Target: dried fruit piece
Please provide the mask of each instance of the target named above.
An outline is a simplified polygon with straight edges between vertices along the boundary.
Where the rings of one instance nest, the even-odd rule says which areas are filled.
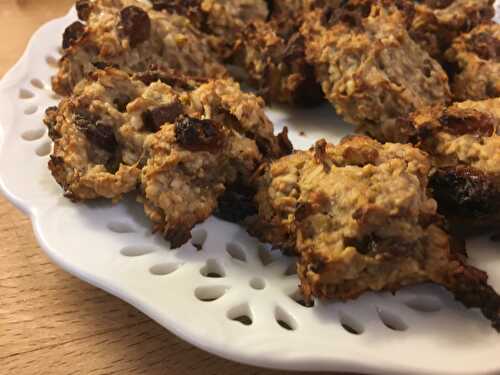
[[[74,119],[76,127],[85,134],[89,142],[111,153],[115,151],[118,145],[112,127],[108,125],[86,110],[81,110],[75,114],[75,119]]]
[[[223,139],[223,134],[220,127],[216,123],[211,120],[201,120],[189,117],[184,117],[176,122],[175,133],[177,142],[183,146],[183,147],[192,151],[217,151],[219,147],[221,147]]]
[[[65,30],[63,34],[63,38],[62,47],[65,49],[69,48],[75,42],[83,36],[85,32],[85,25],[78,21],[75,21],[75,22],[68,26]]]
[[[174,101],[175,102],[165,105],[146,110],[143,114],[142,118],[146,129],[152,132],[155,132],[159,130],[163,124],[168,123],[174,123],[177,118],[183,113],[183,108],[180,102]]]
[[[78,18],[83,21],[86,21],[89,17],[91,11],[91,7],[90,0],[77,0],[76,4],[75,5],[77,12]]]
[[[122,9],[120,13],[120,29],[123,35],[129,38],[130,46],[135,47],[148,39],[151,31],[151,22],[149,16],[146,11],[145,11],[139,7],[131,5]]]

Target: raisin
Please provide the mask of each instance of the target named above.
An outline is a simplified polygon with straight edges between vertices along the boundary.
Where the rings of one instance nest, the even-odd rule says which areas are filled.
[[[497,191],[491,179],[483,173],[473,168],[463,166],[459,167],[442,168],[438,170],[431,176],[430,185],[434,193],[434,197],[438,202],[440,210],[446,213],[451,213],[476,217],[497,212],[499,206],[494,202],[498,202],[500,198],[500,192]]]
[[[314,212],[313,208],[311,204],[307,202],[300,202],[297,206],[295,212],[295,219],[301,221],[305,220],[308,216],[312,215]]]
[[[106,124],[95,115],[86,110],[80,110],[75,113],[75,117],[74,119],[76,127],[84,134],[90,143],[110,153],[115,151],[118,146],[112,127]]]
[[[150,1],[152,5],[153,9],[160,11],[166,10],[169,11],[175,10],[175,9],[177,5],[175,0],[150,0]]]
[[[92,64],[95,68],[103,70],[103,69],[110,68],[117,68],[118,70],[119,66],[116,64],[103,62],[101,61],[95,61],[97,62],[93,62]]]
[[[63,34],[63,38],[62,47],[65,49],[69,48],[75,42],[82,37],[85,32],[85,25],[78,21],[75,21],[75,22],[68,26],[65,30]]]
[[[165,10],[172,13],[176,13],[184,15],[188,15],[191,9],[196,8],[200,6],[200,0],[151,0],[152,5],[155,10],[161,11]]]
[[[83,21],[87,21],[90,15],[91,9],[91,5],[89,0],[78,0],[75,5],[77,13],[79,19]]]
[[[186,231],[175,229],[169,229],[165,231],[164,236],[166,240],[170,242],[171,249],[175,249],[180,247],[186,243],[191,237],[191,235],[190,231]]]
[[[118,146],[112,127],[99,121],[93,127],[89,127],[86,135],[90,142],[103,149],[109,152],[114,152]]]
[[[120,23],[119,28],[121,33],[125,36],[129,38],[130,46],[135,47],[148,39],[151,32],[151,22],[147,13],[142,9],[136,6],[127,6],[120,11]]]
[[[45,124],[48,128],[48,133],[49,137],[53,140],[55,140],[61,137],[61,134],[56,130],[57,120],[57,115],[58,107],[54,106],[50,106],[52,107],[47,108],[45,112],[46,117],[45,115],[44,122]]]
[[[418,3],[422,3],[434,9],[443,9],[451,5],[454,1],[455,0],[417,0]]]
[[[495,123],[491,116],[479,112],[468,115],[463,115],[459,116],[452,114],[448,114],[446,113],[439,118],[440,123],[446,132],[455,135],[474,134],[478,136],[492,136],[495,131]]]
[[[175,131],[177,142],[187,149],[193,151],[207,151],[214,152],[219,150],[222,145],[223,137],[222,132],[219,125],[218,125],[211,120],[201,120],[189,117],[181,117],[176,123]]]
[[[396,237],[380,238],[377,235],[373,234],[366,235],[361,238],[346,238],[343,245],[355,247],[357,252],[364,255],[371,255],[380,254],[386,257],[410,256],[415,249],[415,244],[410,242],[405,242],[404,239]]]
[[[277,136],[278,143],[280,147],[281,151],[281,156],[283,156],[288,155],[292,153],[294,149],[293,145],[289,139],[288,136],[288,128],[284,127],[282,131]]]
[[[269,21],[272,17],[276,11],[276,5],[275,0],[265,0],[268,10],[268,15],[266,19],[266,21]]]
[[[223,220],[235,223],[241,222],[246,218],[257,214],[257,209],[254,202],[255,190],[249,187],[236,183],[226,189],[223,195],[219,198],[217,207],[214,213],[215,216]]]
[[[180,102],[174,101],[173,103],[166,105],[161,106],[151,109],[145,111],[142,115],[143,122],[146,129],[152,132],[155,132],[159,130],[163,124],[168,123],[173,123],[183,112],[183,108]]]
[[[119,111],[123,113],[124,112],[126,112],[126,108],[128,104],[131,100],[127,95],[123,94],[119,94],[113,101],[114,104],[118,110]]]

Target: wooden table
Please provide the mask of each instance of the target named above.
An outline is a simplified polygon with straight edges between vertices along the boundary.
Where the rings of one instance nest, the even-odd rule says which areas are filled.
[[[269,375],[286,373],[259,369],[238,364],[210,355],[182,341],[138,311],[120,300],[73,277],[58,268],[42,253],[33,236],[30,221],[0,195],[0,374],[7,374],[185,374],[250,374]],[[0,34],[1,38],[0,75],[4,74],[16,61],[23,51],[31,34],[43,23],[50,19],[64,14],[72,4],[73,0],[0,0]]]

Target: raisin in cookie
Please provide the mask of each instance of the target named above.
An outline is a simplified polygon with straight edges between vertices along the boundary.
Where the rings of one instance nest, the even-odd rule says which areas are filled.
[[[489,23],[478,26],[468,33],[462,35],[454,40],[452,46],[446,53],[446,58],[448,63],[456,68],[452,76],[451,87],[453,95],[457,101],[472,100],[479,100],[498,97],[500,96],[500,25],[495,23]]]
[[[347,300],[355,298],[367,291],[395,291],[404,286],[431,281],[445,287],[460,301],[468,307],[479,307],[495,328],[500,331],[500,297],[487,283],[487,274],[464,263],[463,254],[443,228],[436,203],[427,193],[428,175],[431,165],[425,153],[409,145],[387,143],[383,145],[366,137],[350,136],[334,146],[320,140],[310,151],[300,151],[271,163],[258,180],[257,206],[259,210],[258,219],[250,223],[251,232],[267,242],[294,252],[298,257],[298,273],[305,299],[313,297]]]
[[[441,211],[448,219],[457,233],[465,234],[497,227],[500,222],[500,98],[481,101],[468,101],[455,104],[449,107],[435,107],[426,109],[412,116],[412,125],[416,130],[416,141],[418,146],[430,154],[434,168],[430,180],[430,184]]]
[[[114,71],[97,75],[94,80],[80,82],[76,87],[73,95],[62,99],[58,107],[52,107],[47,110],[45,122],[49,129],[49,135],[54,144],[49,167],[54,177],[64,190],[66,196],[76,201],[103,197],[117,200],[124,194],[136,188],[140,171],[136,160],[122,161],[126,152],[120,139],[120,127],[129,120],[125,109],[129,101],[140,94],[145,86],[139,81],[131,81],[126,73]]]
[[[236,184],[247,186],[262,161],[273,159],[290,152],[290,146],[285,133],[277,137],[273,136],[273,126],[264,113],[262,101],[253,95],[242,93],[237,84],[231,81],[213,81],[199,87],[180,100],[184,106],[184,114],[174,121],[163,124],[159,131],[145,140],[145,164],[141,176],[142,200],[147,216],[153,221],[156,230],[161,232],[171,243],[173,247],[178,247],[188,240],[193,226],[209,217],[217,209],[218,201],[227,188]]]
[[[159,70],[145,72],[131,76],[125,72],[112,68],[95,71],[77,85],[73,94],[63,99],[59,107],[48,109],[46,122],[55,145],[49,166],[56,180],[73,200],[82,200],[103,197],[118,200],[124,193],[134,190],[139,186],[146,213],[154,223],[155,230],[163,233],[173,246],[178,246],[188,239],[191,228],[211,215],[217,206],[217,201],[227,186],[247,186],[262,161],[274,159],[292,151],[285,132],[278,136],[274,135],[272,124],[265,114],[263,100],[252,94],[243,93],[233,80],[198,81]]]
[[[316,81],[313,68],[305,59],[305,51],[304,38],[297,30],[290,35],[280,34],[274,22],[261,22],[255,21],[240,33],[234,47],[233,58],[233,63],[243,68],[248,75],[247,80],[268,102],[284,103],[301,106],[312,106],[318,104],[322,98],[321,88]]]
[[[52,82],[54,91],[62,95],[70,94],[74,86],[87,75],[98,68],[110,66],[122,69],[130,73],[146,71],[153,65],[167,67],[185,75],[213,78],[226,76],[226,70],[219,62],[216,54],[202,33],[184,16],[166,12],[158,12],[141,2],[130,0],[113,1],[94,0],[79,2],[79,15],[87,24],[78,21],[68,27],[64,33],[63,40],[64,53],[59,63],[59,70]]]

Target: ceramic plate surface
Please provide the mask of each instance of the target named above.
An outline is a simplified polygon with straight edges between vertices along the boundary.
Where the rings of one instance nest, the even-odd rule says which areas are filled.
[[[165,241],[153,234],[140,206],[131,196],[116,205],[105,203],[73,204],[63,197],[47,168],[51,144],[42,121],[45,108],[58,102],[50,87],[50,78],[55,72],[62,32],[76,17],[73,11],[65,17],[48,23],[35,33],[23,57],[2,80],[0,87],[1,148],[0,153],[0,187],[9,200],[31,217],[35,233],[41,246],[51,259],[66,271],[127,301],[177,335],[200,348],[229,359],[258,366],[294,370],[349,371],[390,374],[403,373],[426,374],[500,374],[500,336],[478,312],[465,309],[442,288],[430,285],[406,288],[395,295],[369,293],[350,303],[317,303],[311,308],[303,306],[297,292],[298,279],[294,272],[293,260],[272,252],[249,236],[240,227],[212,218],[193,229],[193,241],[176,250],[171,250]],[[322,136],[335,143],[351,131],[350,127],[341,123],[329,106],[306,111],[269,109],[268,113],[279,131],[286,123],[291,130],[291,139],[298,148],[306,148]],[[484,237],[469,241],[471,262],[487,271],[492,285],[500,292],[500,246]]]

